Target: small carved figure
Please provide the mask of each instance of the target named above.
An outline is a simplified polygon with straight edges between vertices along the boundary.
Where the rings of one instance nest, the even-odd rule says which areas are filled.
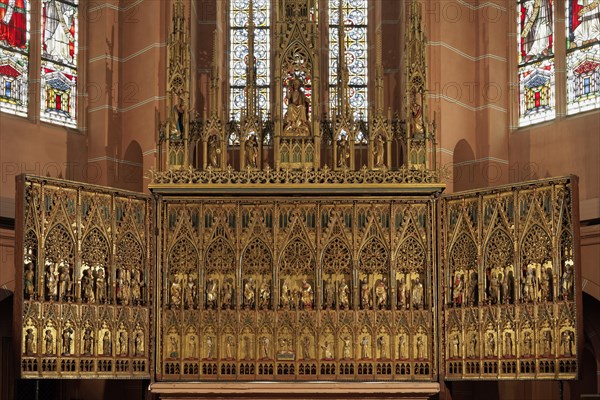
[[[379,168],[384,166],[384,149],[385,143],[384,139],[382,135],[377,135],[375,139],[374,148],[373,147],[374,155],[373,153],[375,167]]]
[[[550,355],[553,353],[552,346],[552,340],[553,342],[552,334],[550,330],[546,330],[548,331],[545,331],[543,336],[544,344],[544,354],[546,355]]]
[[[197,353],[197,346],[196,337],[195,335],[191,335],[189,336],[188,345],[188,353],[190,357],[191,358],[195,358]]]
[[[379,350],[380,358],[383,359],[387,358],[387,341],[385,337],[386,336],[380,336],[377,341],[378,348]]]
[[[412,102],[410,111],[411,121],[411,134],[416,135],[423,134],[424,132],[423,125],[424,127],[423,121],[421,107],[416,99]],[[412,94],[416,97],[417,93]]]
[[[399,341],[398,350],[399,358],[402,359],[406,358],[405,346],[406,344],[406,336],[403,334],[399,336]]]
[[[510,332],[506,332],[505,334],[504,341],[504,355],[507,357],[512,357],[513,355],[513,342],[512,337]]]
[[[31,355],[35,354],[34,345],[34,337],[33,330],[32,328],[28,328],[27,330],[26,328],[25,343],[25,352],[27,355]]]
[[[502,300],[504,304],[507,304],[511,302],[512,296],[512,271],[509,270],[505,272],[504,277],[502,281]]]
[[[217,168],[219,166],[219,162],[218,157],[220,153],[220,149],[218,144],[218,140],[216,135],[211,135],[208,141],[208,154],[209,166],[213,168]]]
[[[44,339],[45,343],[46,355],[52,355],[54,352],[53,348],[54,346],[54,339],[53,334],[51,329],[46,329]]]
[[[331,276],[324,282],[324,307],[327,308],[334,308],[335,306],[335,295],[334,297],[335,290],[333,282]]]
[[[489,291],[490,296],[490,300],[492,304],[496,304],[499,302],[500,298],[500,286],[501,278],[500,280],[500,275],[501,274],[492,272],[491,275]]]
[[[561,339],[561,344],[563,348],[563,355],[566,356],[573,356],[573,351],[572,347],[573,347],[574,336],[573,332],[566,330],[562,332]]]
[[[455,334],[452,339],[451,342],[451,351],[452,349],[450,356],[454,358],[459,357],[460,357],[460,343],[459,334]]]
[[[56,300],[58,295],[58,273],[56,272],[56,268],[54,264],[50,264],[48,268],[45,279],[48,298],[51,300]]]
[[[259,305],[261,309],[268,309],[270,305],[271,292],[270,289],[270,283],[267,279],[263,277],[261,285],[259,291],[259,300],[260,304]]]
[[[189,275],[187,279],[187,283],[185,292],[184,296],[186,305],[189,309],[193,309],[195,307],[196,299],[196,281],[194,276],[193,275]]]
[[[351,340],[349,336],[345,336],[343,339],[343,358],[347,359],[351,358]]]
[[[130,300],[130,287],[131,287],[129,279],[127,275],[127,271],[121,268],[117,269],[116,290],[116,297],[120,304],[128,305]],[[171,293],[172,300],[172,304],[180,305],[181,300],[180,293],[181,289],[178,277],[176,283],[177,288],[173,289],[173,286]],[[173,300],[173,296],[175,291],[177,296],[179,300],[178,300],[176,304]]]
[[[526,331],[524,334],[523,341],[523,355],[526,356],[531,356],[532,354],[532,345],[533,341],[530,332]]]
[[[339,295],[339,307],[342,309],[348,309],[349,307],[349,299],[350,291],[344,277],[341,277],[341,282],[338,289]]]
[[[487,337],[487,356],[490,357],[494,357],[496,354],[496,344],[494,335],[490,332]]]
[[[478,286],[477,272],[473,271],[474,272],[471,272],[469,281],[468,286],[468,301],[470,305],[477,305],[477,284]]]
[[[101,303],[105,302],[106,298],[106,282],[104,270],[103,268],[98,268],[97,273],[97,275],[95,279],[96,293],[96,300],[99,302],[97,303]]]
[[[69,326],[67,326],[63,331],[63,336],[62,334],[63,342],[63,355],[68,356],[71,354],[71,348],[73,329]]]
[[[92,356],[93,340],[92,330],[89,326],[85,328],[85,330],[83,340],[84,344],[83,349],[84,347],[84,352],[83,350],[84,355],[88,356]]]
[[[535,297],[535,278],[532,266],[527,266],[526,276],[523,283],[523,300],[526,302],[532,302]]]
[[[141,332],[137,332],[135,336],[134,343],[134,352],[136,357],[138,357],[143,356],[144,352],[143,351],[143,337]]]
[[[141,277],[141,274],[139,270],[135,269],[133,272],[133,278],[131,282],[131,295],[133,304],[140,304],[142,300],[142,288],[144,285],[143,281]]]
[[[233,357],[233,347],[234,345],[232,336],[228,336],[226,339],[226,358],[228,359],[232,359]]]
[[[419,279],[419,277],[416,277],[413,286],[412,293],[412,297],[413,305],[415,308],[419,308],[423,307],[423,286]]]
[[[91,275],[91,271],[89,268],[83,271],[83,275],[81,281],[81,286],[82,296],[84,300],[89,303],[95,302],[95,296],[93,288],[93,279]]]
[[[124,331],[120,331],[118,337],[118,345],[119,351],[121,356],[127,356],[128,354],[128,342],[127,333]]]
[[[477,333],[473,333],[471,337],[470,344],[470,354],[468,354],[472,357],[476,357],[478,354],[478,350]]]
[[[303,308],[304,309],[312,309],[313,307],[313,292],[312,287],[309,282],[305,279],[302,284],[302,289],[301,300]]]
[[[71,281],[70,270],[68,266],[64,266],[60,269],[59,282],[59,299],[61,300],[63,299],[68,300],[71,296],[70,297],[71,291]]]
[[[361,341],[361,357],[362,359],[366,359],[369,358],[368,352],[369,348],[369,341],[368,336],[364,336],[362,340]]]
[[[178,357],[178,353],[179,343],[178,338],[174,335],[172,335],[169,337],[170,341],[170,358],[176,358]]]
[[[425,339],[424,341],[423,336],[419,336],[417,339],[416,343],[417,353],[417,359],[422,359],[427,357]]]
[[[112,354],[112,345],[110,332],[108,330],[104,332],[103,339],[103,355],[106,356],[111,356]]]
[[[214,352],[213,345],[213,339],[210,335],[206,340],[207,348],[207,354],[206,358],[208,359],[212,359],[214,355],[213,350]]]
[[[565,264],[565,269],[562,276],[561,281],[561,286],[562,294],[563,298],[568,299],[573,299],[573,279],[574,281],[573,265],[567,261]]]
[[[282,285],[281,298],[281,304],[282,308],[291,308],[291,302],[292,300],[291,295],[289,278],[287,277],[286,277]]]
[[[371,290],[369,287],[368,283],[368,279],[366,277],[362,280],[361,285],[361,308],[364,309],[370,309],[371,307]]]
[[[348,167],[348,161],[350,157],[350,153],[347,136],[341,136],[337,141],[337,167]]]
[[[268,359],[269,357],[270,349],[269,351],[270,342],[269,337],[265,336],[261,337],[261,350],[262,358],[264,359]]]
[[[383,309],[387,308],[387,282],[385,277],[378,281],[378,282],[375,289],[376,303],[378,309]]]
[[[207,308],[215,308],[217,305],[218,283],[217,279],[209,279],[207,283],[206,294],[206,304]]]
[[[23,283],[24,287],[24,294],[26,299],[30,299],[34,297],[35,293],[34,284],[35,274],[32,263],[28,263],[24,273],[24,279]]]
[[[258,143],[256,137],[256,135],[252,135],[246,140],[244,148],[245,150],[246,166],[253,168],[257,168]]]
[[[286,97],[288,105],[287,110],[284,116],[284,132],[296,135],[305,136],[309,134],[310,130],[307,117],[308,113],[308,103],[304,93],[304,89],[301,79],[295,78],[288,84]]]
[[[171,119],[173,126],[171,130],[171,134],[174,138],[178,138],[182,136],[184,131],[184,119],[185,109],[184,100],[182,96],[178,94],[175,94],[173,102],[172,114]]]
[[[172,307],[179,307],[181,304],[181,279],[178,273],[174,277],[172,284],[171,282],[170,293],[170,303]]]
[[[463,301],[464,279],[464,275],[456,273],[454,278],[453,289],[453,301],[455,306],[461,306]]]
[[[305,336],[302,341],[302,349],[303,359],[307,360],[310,359],[311,359],[310,350],[310,338],[307,336]]]
[[[397,305],[398,309],[402,309],[406,307],[407,289],[406,282],[404,277],[403,277],[398,281],[397,286],[398,286],[397,291]]]
[[[244,289],[243,293],[244,299],[244,307],[247,308],[254,308],[255,304],[255,289],[252,277],[250,277],[246,282],[244,285]]]
[[[332,359],[333,357],[333,356],[330,343],[326,340],[325,340],[323,345],[321,346],[323,350],[323,358],[326,359]]]

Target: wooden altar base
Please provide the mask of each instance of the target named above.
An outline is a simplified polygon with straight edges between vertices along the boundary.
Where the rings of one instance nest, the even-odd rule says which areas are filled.
[[[246,399],[384,399],[412,399],[419,400],[428,399],[440,392],[440,385],[436,382],[362,382],[358,383],[344,382],[299,382],[295,383],[275,382],[235,383],[201,383],[197,382],[175,383],[161,383],[155,382],[148,387],[154,399]]]

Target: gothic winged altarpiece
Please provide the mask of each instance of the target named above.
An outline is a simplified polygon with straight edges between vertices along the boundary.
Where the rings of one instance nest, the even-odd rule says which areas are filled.
[[[435,161],[436,126],[427,109],[425,42],[419,2],[411,2],[405,44],[405,104],[401,118],[384,111],[381,33],[377,33],[374,106],[366,122],[357,117],[349,103],[344,28],[339,31],[337,104],[326,113],[315,105],[320,103],[319,33],[312,0],[278,0],[272,109],[265,115],[257,108],[253,40],[247,58],[247,100],[239,119],[228,120],[217,103],[221,72],[215,56],[211,77],[211,109],[201,118],[190,109],[190,55],[188,25],[181,1],[174,2],[167,74],[167,117],[159,131],[159,165],[149,173],[151,197],[77,183],[26,176],[19,181],[21,205],[18,215],[17,265],[22,265],[16,329],[21,353],[20,368],[22,377],[149,377],[158,382],[191,381],[423,381],[483,379],[577,379],[582,338],[576,177],[557,178],[445,196],[442,174]],[[255,35],[251,0],[248,37]]]

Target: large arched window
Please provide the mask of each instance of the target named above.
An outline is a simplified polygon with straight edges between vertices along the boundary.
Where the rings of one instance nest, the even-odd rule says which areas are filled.
[[[246,103],[246,94],[249,37],[248,26],[249,26],[250,10],[252,6],[254,29],[254,53],[258,96],[257,103],[258,111],[265,113],[269,108],[270,62],[270,0],[230,0],[229,20],[230,26],[229,82],[230,88],[230,113],[236,120],[240,119],[241,113]]]
[[[566,29],[567,49],[566,62],[567,84],[567,114],[572,114],[600,107],[600,3],[596,0],[566,0],[566,7]]]
[[[330,106],[335,107],[337,103],[338,64],[339,52],[339,24],[342,23],[344,27],[345,43],[345,54],[349,75],[349,88],[348,93],[350,104],[354,111],[354,119],[367,118],[368,102],[367,82],[368,76],[367,40],[368,7],[367,0],[333,0],[329,0],[329,70]],[[339,21],[340,1],[341,1],[342,21]]]
[[[0,111],[27,117],[28,97],[29,38],[30,22],[30,9],[28,0],[18,0],[12,1],[0,0]]]

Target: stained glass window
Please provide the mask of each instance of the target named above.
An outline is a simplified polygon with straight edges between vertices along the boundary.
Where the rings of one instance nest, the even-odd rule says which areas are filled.
[[[368,102],[367,81],[368,76],[367,57],[367,0],[329,0],[329,72],[330,106],[335,107],[337,103],[338,62],[339,52],[339,11],[340,1],[342,1],[342,15],[345,37],[345,56],[349,74],[349,86],[348,93],[350,105],[354,111],[354,119],[367,119]]]
[[[230,0],[230,57],[229,61],[230,71],[230,113],[236,120],[240,119],[241,113],[246,103],[246,85],[248,57],[248,24],[251,5],[253,10],[254,20],[254,51],[257,85],[257,106],[260,113],[266,113],[269,108],[270,62],[270,0]]]
[[[600,2],[596,0],[567,0],[566,21],[567,57],[566,61],[567,83],[567,114],[572,114],[600,107]]]
[[[28,101],[27,95],[28,91],[28,63],[30,15],[29,2],[25,0],[0,0],[0,111],[26,116]]]
[[[554,52],[553,17],[553,0],[519,0],[518,5],[518,48],[519,70],[518,74],[519,86],[519,126],[525,126],[549,120],[555,118],[555,75]]]
[[[78,1],[43,0],[41,31],[42,38],[41,59],[41,120],[72,127],[76,127],[77,87],[78,16]]]

